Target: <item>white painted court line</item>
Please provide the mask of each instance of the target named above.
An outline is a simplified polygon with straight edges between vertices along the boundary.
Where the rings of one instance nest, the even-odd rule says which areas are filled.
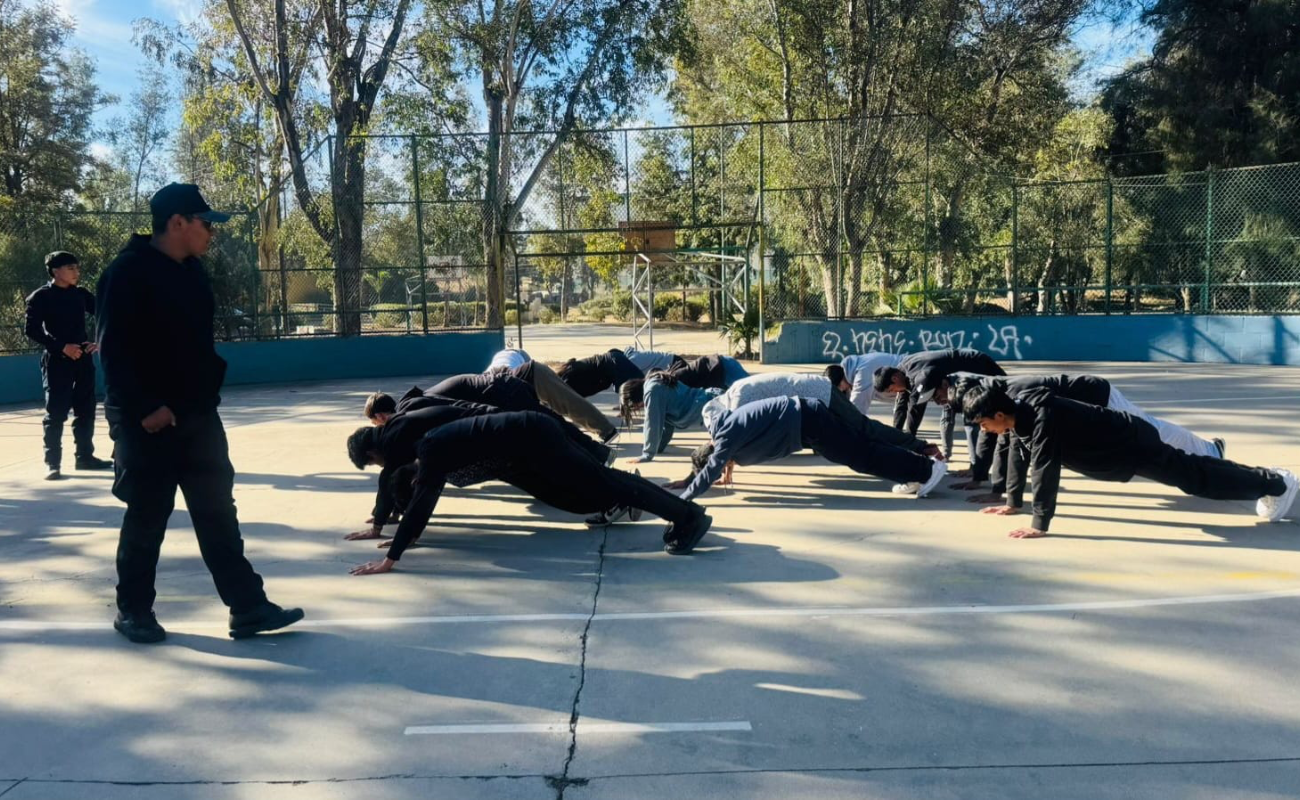
[[[587,723],[579,720],[576,730],[577,734],[648,733],[752,731],[750,721],[710,722],[615,723]],[[569,733],[569,722],[530,724],[474,724],[411,726],[403,730],[405,735],[520,734]]]
[[[931,606],[927,607],[843,607],[747,608],[708,610],[597,613],[592,619],[596,622],[615,622],[678,619],[760,618],[881,617],[958,615],[980,614],[1063,613],[1133,609],[1168,606],[1248,602],[1300,597],[1300,587],[1256,593],[1206,595],[1050,604]],[[579,613],[435,616],[308,619],[296,624],[293,629],[346,627],[356,628],[462,624],[495,624],[529,622],[563,622],[586,621],[589,616]],[[0,620],[0,632],[103,630],[109,626],[110,618],[94,621],[70,621]],[[226,623],[214,620],[164,621],[165,626],[174,630],[227,628]]]

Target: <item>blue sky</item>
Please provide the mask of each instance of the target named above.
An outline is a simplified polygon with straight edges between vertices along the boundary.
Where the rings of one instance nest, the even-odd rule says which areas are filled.
[[[131,42],[133,21],[142,17],[150,17],[169,23],[191,19],[199,12],[201,5],[193,0],[54,0],[66,15],[76,20],[78,29],[74,42],[96,59],[99,82],[105,91],[115,95],[124,103],[137,85],[138,72],[145,64],[145,59]],[[1075,90],[1082,96],[1089,95],[1097,80],[1112,74],[1133,58],[1148,53],[1152,39],[1150,33],[1130,20],[1117,27],[1101,22],[1080,27],[1074,34],[1074,41],[1086,56],[1085,72]],[[647,124],[672,124],[668,107],[661,98],[650,98],[640,118]],[[115,115],[122,113],[121,108],[111,107],[100,111],[96,118],[98,124],[106,126]]]

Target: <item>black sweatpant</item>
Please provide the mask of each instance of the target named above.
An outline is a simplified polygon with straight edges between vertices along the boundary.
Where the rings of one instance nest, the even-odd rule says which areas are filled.
[[[495,477],[521,489],[550,506],[576,514],[600,513],[621,505],[640,509],[673,523],[688,521],[696,505],[639,476],[607,467],[567,438],[559,424],[548,416],[534,412],[508,412],[461,419],[442,426],[425,435],[418,447],[419,469],[416,492],[406,510],[387,555],[396,561],[428,524],[449,474],[488,459],[505,465]]]
[[[489,435],[481,434],[474,439],[474,445],[499,457],[504,456],[510,463],[508,482],[553,507],[578,514],[601,512],[622,505],[640,509],[672,522],[689,520],[693,504],[636,475],[607,467],[573,445],[553,419],[538,417]],[[502,441],[492,442],[498,436]]]
[[[919,451],[925,447],[925,443],[911,434],[884,424],[861,413],[842,391],[832,390],[828,406],[830,411],[843,422],[863,436],[879,443],[892,445],[913,451]]]
[[[924,482],[930,477],[933,467],[931,460],[914,452],[869,438],[845,423],[823,403],[805,402],[801,404],[802,444],[830,461],[847,466],[859,473],[881,477],[897,483]]]
[[[1265,469],[1246,466],[1222,459],[1206,456],[1190,454],[1163,443],[1158,447],[1151,447],[1135,474],[1166,485],[1173,486],[1190,495],[1217,500],[1256,500],[1266,495],[1281,495],[1285,490],[1285,484],[1280,476]]]
[[[155,597],[155,579],[160,550],[179,486],[184,495],[202,556],[223,602],[235,613],[250,611],[266,600],[262,580],[245,557],[233,497],[234,469],[229,459],[227,439],[219,415],[215,411],[178,417],[178,424],[150,435],[137,423],[113,424],[109,431],[116,445],[114,495],[127,504],[117,550],[117,605],[123,612],[145,612],[151,610]]]
[[[90,355],[84,355],[75,361],[64,356],[54,356],[46,352],[41,356],[42,381],[45,397],[45,415],[43,419],[45,463],[51,468],[61,467],[63,426],[71,411],[74,415],[73,432],[77,459],[86,459],[94,456],[93,433],[96,406],[94,361]]]

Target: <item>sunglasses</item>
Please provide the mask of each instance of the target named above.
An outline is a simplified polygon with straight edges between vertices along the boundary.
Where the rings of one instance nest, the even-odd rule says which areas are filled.
[[[203,226],[205,230],[209,232],[213,231],[213,223],[208,220],[190,216],[187,219],[191,221],[197,221]]]

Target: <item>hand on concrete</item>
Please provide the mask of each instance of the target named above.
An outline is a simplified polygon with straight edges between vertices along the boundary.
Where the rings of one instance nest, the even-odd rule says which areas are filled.
[[[1047,536],[1047,532],[1032,528],[1022,528],[1011,531],[1008,535],[1012,538],[1022,539],[1039,538]]]
[[[76,344],[67,344],[63,346],[62,351],[64,355],[74,361],[79,359],[83,354],[82,348]]]
[[[166,427],[173,426],[177,424],[176,418],[172,411],[166,406],[162,406],[144,418],[141,423],[145,430],[150,433],[157,433]]]
[[[380,574],[390,572],[393,568],[396,562],[391,559],[385,558],[381,560],[369,562],[352,568],[349,573],[352,575],[365,575]]]
[[[373,527],[355,531],[344,536],[344,539],[349,541],[375,539],[381,537],[381,530]]]
[[[964,469],[956,470],[951,470],[947,473],[949,477],[958,478],[969,478],[972,474],[972,470],[968,468]]]
[[[967,502],[980,504],[999,503],[1004,501],[1003,495],[999,493],[989,493],[971,496],[967,498]]]
[[[981,509],[980,513],[999,515],[1006,516],[1020,514],[1020,509],[1015,507],[1003,506],[997,506]]]

